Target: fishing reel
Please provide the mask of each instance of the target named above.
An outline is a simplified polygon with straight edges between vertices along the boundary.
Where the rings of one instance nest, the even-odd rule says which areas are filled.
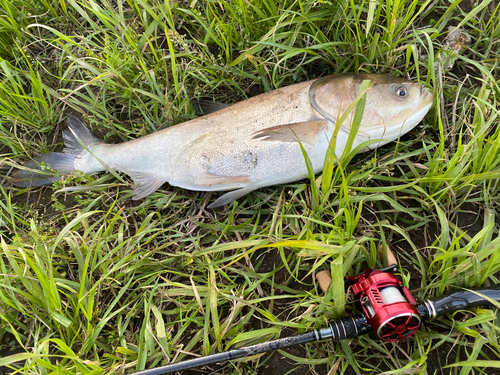
[[[387,272],[390,268],[393,272],[397,267],[390,267],[389,269],[381,270],[368,269],[365,273],[352,277],[347,277],[347,282],[351,284],[350,289],[358,305],[363,312],[377,337],[383,341],[390,342],[400,341],[409,337],[418,331],[422,323],[422,317],[417,309],[416,302],[409,290],[405,287],[394,273]]]

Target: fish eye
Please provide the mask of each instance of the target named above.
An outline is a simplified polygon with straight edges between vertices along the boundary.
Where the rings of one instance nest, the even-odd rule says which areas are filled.
[[[408,95],[408,91],[406,87],[405,86],[401,86],[396,88],[396,94],[401,97],[404,97]]]

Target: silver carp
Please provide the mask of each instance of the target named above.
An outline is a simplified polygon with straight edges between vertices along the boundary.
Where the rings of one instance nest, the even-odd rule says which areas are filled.
[[[109,167],[127,174],[134,180],[134,199],[141,199],[154,192],[164,183],[196,191],[228,191],[208,207],[213,208],[227,204],[261,187],[292,182],[305,178],[307,170],[301,147],[306,151],[316,174],[322,170],[325,155],[337,121],[352,101],[358,97],[361,84],[365,79],[371,81],[360,126],[354,140],[353,148],[369,140],[378,140],[362,150],[374,148],[397,139],[417,125],[431,108],[433,97],[423,84],[401,78],[377,74],[348,75],[329,76],[292,85],[259,95],[209,114],[121,144],[108,144],[93,135],[85,125],[75,117],[68,115],[63,135],[65,146],[63,152],[40,155],[25,164],[28,169],[21,169],[13,177],[14,184],[21,186],[41,186],[78,170],[88,174],[106,171]],[[354,110],[341,125],[337,135],[335,152],[338,158],[342,155],[348,139]]]

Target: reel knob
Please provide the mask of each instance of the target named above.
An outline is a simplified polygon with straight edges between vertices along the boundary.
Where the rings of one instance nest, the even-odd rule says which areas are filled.
[[[390,342],[400,341],[409,337],[418,331],[422,323],[422,318],[416,307],[416,302],[407,288],[403,286],[397,276],[391,273],[385,273],[379,270],[372,271],[371,269],[363,274],[349,279],[355,283],[350,288],[360,305],[366,317],[377,337],[383,341]]]

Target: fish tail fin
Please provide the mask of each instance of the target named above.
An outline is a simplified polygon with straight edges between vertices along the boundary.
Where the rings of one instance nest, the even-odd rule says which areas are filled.
[[[75,160],[85,153],[88,153],[88,147],[103,142],[90,131],[84,123],[77,118],[71,115],[67,115],[66,123],[67,127],[63,132],[63,138],[65,147],[62,152],[53,152],[36,156],[33,160],[26,162],[14,175],[12,179],[13,184],[22,187],[35,187],[49,184],[59,179],[64,175],[70,175],[75,169]],[[96,172],[100,170],[94,170],[90,172]],[[101,170],[106,170],[103,166]]]
[[[65,148],[63,151],[66,153],[79,154],[87,149],[88,146],[99,143],[104,143],[100,138],[96,137],[84,123],[76,117],[71,115],[67,115],[66,124],[67,128],[63,132],[63,137]]]

